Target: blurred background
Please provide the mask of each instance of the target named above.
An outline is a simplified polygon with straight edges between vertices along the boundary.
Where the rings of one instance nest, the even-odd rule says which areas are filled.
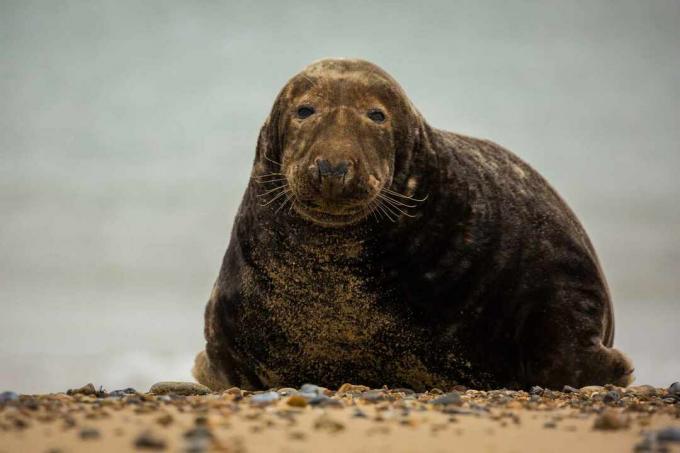
[[[1,1],[0,8],[0,391],[53,392],[91,382],[109,389],[131,386],[144,390],[158,380],[188,380],[194,354],[203,347],[203,310],[227,245],[232,222],[248,178],[258,132],[280,87],[296,72],[314,60],[329,56],[362,57],[381,65],[399,81],[432,126],[490,139],[513,150],[548,178],[580,216],[600,255],[616,303],[616,344],[636,362],[637,382],[665,386],[680,379],[680,177],[680,1],[515,1],[367,2]]]

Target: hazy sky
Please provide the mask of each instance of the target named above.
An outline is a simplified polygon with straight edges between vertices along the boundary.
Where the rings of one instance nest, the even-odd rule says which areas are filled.
[[[680,201],[680,1],[430,2],[210,2],[56,1],[0,1],[0,213],[0,364],[0,390],[53,391],[91,381],[108,386],[147,385],[159,379],[187,378],[192,355],[202,347],[202,311],[227,243],[231,225],[250,170],[257,134],[280,87],[310,61],[329,56],[361,57],[381,65],[397,78],[432,126],[491,139],[514,151],[545,175],[580,216],[599,253],[613,293],[617,318],[617,343],[635,359],[640,380],[661,385],[680,379],[677,349],[680,320]]]

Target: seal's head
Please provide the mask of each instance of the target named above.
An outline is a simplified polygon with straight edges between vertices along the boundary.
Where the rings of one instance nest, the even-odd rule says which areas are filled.
[[[370,214],[380,204],[382,190],[388,190],[400,171],[404,171],[414,149],[422,122],[421,118],[396,81],[376,65],[362,60],[346,59],[325,59],[312,64],[291,79],[281,91],[261,132],[257,152],[254,175],[281,181],[280,187],[286,194],[296,212],[304,218],[324,226],[342,226],[356,223]]]

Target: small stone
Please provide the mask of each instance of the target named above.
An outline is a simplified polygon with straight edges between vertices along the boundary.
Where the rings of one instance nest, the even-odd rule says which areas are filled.
[[[136,438],[134,443],[135,447],[142,449],[162,450],[166,448],[166,442],[163,438],[158,437],[149,431],[145,431]]]
[[[429,402],[434,405],[444,405],[444,406],[452,404],[453,405],[462,405],[462,400],[460,394],[457,392],[449,392],[438,397]]]
[[[301,396],[297,395],[293,395],[286,401],[287,405],[294,407],[298,407],[302,408],[307,406],[307,399]]]
[[[359,418],[365,418],[368,416],[360,409],[358,408],[354,410],[352,414],[352,417]]]
[[[299,392],[295,389],[291,388],[282,388],[278,390],[277,389],[277,393],[282,396],[288,396],[297,395],[298,393]]]
[[[530,393],[532,395],[541,395],[544,391],[545,390],[541,387],[539,386],[533,386],[532,388],[531,386]]]
[[[657,432],[657,439],[661,442],[680,442],[680,428],[676,427],[669,427],[662,429]]]
[[[311,395],[316,396],[325,394],[325,392],[326,388],[311,384],[308,383],[303,385],[300,389],[300,393],[308,395]]]
[[[19,395],[16,393],[12,391],[5,391],[1,393],[0,394],[0,403],[4,403],[10,401],[15,401],[19,399]]]
[[[96,439],[100,437],[100,433],[97,429],[88,427],[84,428],[82,428],[79,433],[80,438],[85,440],[89,440]]]
[[[547,428],[552,429],[557,427],[557,423],[556,422],[551,420],[552,421],[545,422],[543,426],[545,428]]]
[[[97,395],[97,391],[93,384],[89,383],[84,386],[80,388],[72,389],[67,390],[67,395],[74,395],[78,394],[83,395]]]
[[[609,404],[617,402],[620,400],[621,396],[618,391],[612,390],[614,391],[609,391],[605,394],[603,398],[603,402]]]
[[[108,394],[109,397],[122,397],[129,394],[136,394],[137,392],[135,389],[130,387],[130,388],[121,389],[119,390],[115,390],[109,393]]]
[[[680,382],[674,382],[674,383],[670,385],[668,389],[668,393],[671,395],[678,396],[680,396]]]
[[[250,400],[252,404],[259,405],[266,405],[278,401],[281,397],[278,392],[272,391],[267,392],[259,393],[252,396]]]
[[[600,414],[595,420],[594,425],[594,429],[603,430],[617,430],[626,428],[629,426],[630,420],[628,416],[620,412],[611,409],[607,409]]]
[[[580,392],[589,396],[596,393],[600,393],[605,391],[606,390],[604,387],[600,386],[586,386],[579,389]]]
[[[361,398],[367,401],[374,402],[381,401],[385,399],[386,399],[385,393],[383,390],[377,389],[372,389],[374,390],[370,390],[363,392],[360,396]]]
[[[655,387],[648,385],[642,385],[636,386],[628,387],[628,390],[637,396],[648,397],[657,395],[657,390]]]
[[[332,433],[340,431],[346,427],[342,423],[329,417],[329,416],[324,414],[315,420],[314,425],[314,429],[324,430]]]
[[[563,393],[577,393],[579,390],[571,386],[567,385],[565,385],[562,390]]]
[[[211,390],[207,387],[197,383],[187,382],[182,382],[168,381],[166,382],[159,382],[155,384],[150,388],[149,393],[160,395],[173,393],[173,394],[185,396],[196,395],[205,395],[211,393]]]
[[[347,383],[345,383],[338,389],[337,393],[362,393],[367,391],[371,389],[370,388],[366,386],[362,385],[355,385]]]
[[[432,395],[439,395],[444,394],[443,390],[442,390],[438,388],[432,388],[429,393]]]
[[[174,419],[172,415],[170,414],[165,414],[156,418],[156,422],[162,426],[166,427],[173,423]]]
[[[343,407],[343,404],[339,400],[329,397],[325,395],[319,395],[309,400],[309,404],[313,406],[324,407]]]

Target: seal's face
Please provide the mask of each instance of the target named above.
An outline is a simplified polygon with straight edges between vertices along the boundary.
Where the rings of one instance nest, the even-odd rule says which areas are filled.
[[[324,226],[342,226],[355,223],[367,216],[379,202],[380,192],[391,184],[399,151],[400,138],[408,134],[410,118],[414,114],[400,87],[384,72],[372,64],[358,60],[324,60],[310,66],[293,78],[281,92],[270,117],[276,136],[272,141],[278,145],[271,158],[278,159],[281,174],[288,186],[293,209],[304,218]]]

